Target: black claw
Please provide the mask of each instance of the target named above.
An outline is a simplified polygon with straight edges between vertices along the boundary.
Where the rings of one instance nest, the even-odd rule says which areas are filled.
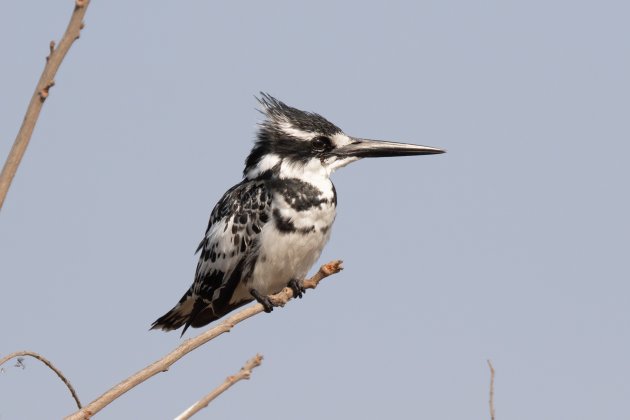
[[[265,312],[268,313],[272,312],[272,311],[274,307],[275,306],[268,296],[264,295],[263,295],[256,290],[255,289],[251,289],[250,291],[251,295],[255,298],[255,300],[263,306]]]
[[[294,297],[296,298],[300,298],[301,299],[306,290],[303,285],[303,282],[295,279],[293,279],[289,281],[288,286],[292,289]]]

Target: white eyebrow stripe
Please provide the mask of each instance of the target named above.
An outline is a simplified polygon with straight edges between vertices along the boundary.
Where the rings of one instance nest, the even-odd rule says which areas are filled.
[[[319,134],[311,132],[304,131],[294,127],[294,126],[287,122],[283,122],[279,124],[280,129],[285,133],[290,136],[304,141],[309,141],[313,138]]]

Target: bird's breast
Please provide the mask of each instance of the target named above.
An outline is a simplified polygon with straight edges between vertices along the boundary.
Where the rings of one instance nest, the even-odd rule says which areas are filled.
[[[251,281],[253,287],[263,293],[269,294],[278,292],[292,279],[303,279],[312,265],[316,262],[329,238],[336,213],[336,205],[332,199],[312,197],[308,200],[314,204],[307,206],[297,206],[283,194],[277,194],[273,200],[271,212],[271,219],[263,228],[261,232],[259,253]]]

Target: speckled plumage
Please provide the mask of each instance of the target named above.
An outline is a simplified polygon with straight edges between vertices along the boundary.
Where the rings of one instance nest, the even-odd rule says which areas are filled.
[[[439,153],[439,149],[388,142],[378,142],[350,137],[320,115],[293,108],[263,93],[260,100],[266,119],[261,123],[256,143],[246,161],[243,181],[228,190],[214,208],[204,237],[197,250],[200,254],[194,282],[175,307],[153,323],[153,329],[173,330],[184,326],[183,334],[189,326],[200,327],[255,299],[266,305],[265,296],[279,292],[284,287],[302,280],[320,255],[329,238],[336,213],[337,195],[329,176],[333,171],[363,157]]]
[[[258,141],[248,159],[244,180],[227,191],[212,211],[206,233],[197,250],[200,256],[193,284],[172,310],[154,322],[152,328],[172,329],[202,326],[253,300],[250,289],[254,288],[264,295],[277,293],[293,279],[302,279],[319,256],[330,235],[330,228],[335,217],[336,193],[327,173],[317,169],[293,175],[286,165],[295,165],[299,159],[292,159],[302,146],[303,140],[281,137],[283,126],[277,123],[289,116],[293,118],[315,116],[289,107],[266,95],[261,102],[268,118],[261,126]],[[298,143],[292,152],[288,143],[283,150],[289,152],[283,159],[279,159],[273,167],[251,174],[246,172],[258,167],[260,159],[250,158],[269,146],[269,140],[274,142],[277,150],[279,141]],[[301,129],[326,128],[328,133],[341,130],[317,115],[316,122],[309,125],[308,120],[302,119]],[[318,186],[309,182],[308,177],[318,178]]]
[[[156,321],[155,325],[169,325],[176,329],[188,323],[194,327],[202,326],[253,300],[249,290],[250,285],[264,294],[278,293],[292,278],[303,278],[310,267],[318,257],[329,234],[330,225],[334,219],[335,199],[321,199],[322,192],[312,187],[300,192],[293,190],[286,192],[275,178],[243,181],[229,190],[213,209],[206,233],[197,250],[200,254],[194,283],[174,309]],[[288,246],[294,248],[305,241],[304,236],[319,236],[316,246],[307,246],[304,253],[313,255],[312,261],[290,270],[285,257],[274,251]],[[298,212],[309,212],[318,214],[314,220],[324,215],[325,221],[320,227],[315,220],[308,226],[296,226],[292,215]],[[256,277],[263,275],[267,278],[264,282],[255,282]],[[299,255],[298,259],[303,260],[306,255]],[[290,180],[291,185],[300,180]]]

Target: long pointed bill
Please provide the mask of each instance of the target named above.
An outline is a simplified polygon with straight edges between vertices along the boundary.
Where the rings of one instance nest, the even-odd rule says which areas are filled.
[[[347,145],[338,148],[333,152],[342,157],[355,157],[359,158],[382,157],[405,156],[417,155],[438,154],[445,153],[445,150],[431,147],[396,142],[372,140],[352,137],[353,142]]]

